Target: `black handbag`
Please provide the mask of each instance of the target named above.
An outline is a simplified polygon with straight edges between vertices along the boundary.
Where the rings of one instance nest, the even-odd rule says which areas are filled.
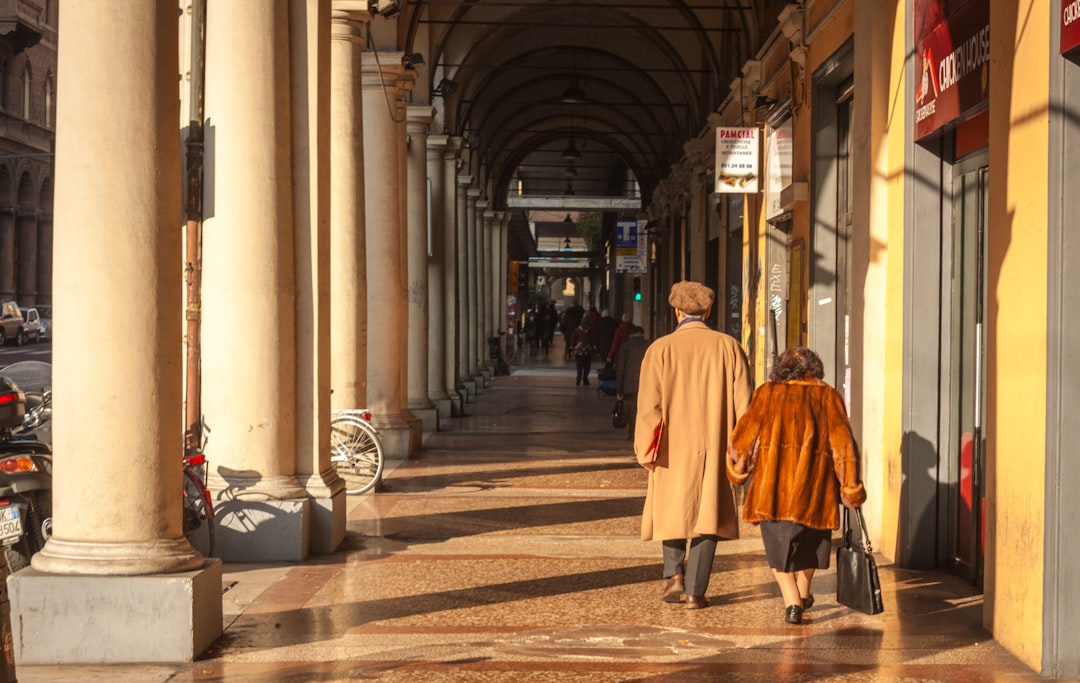
[[[872,554],[872,548],[868,537],[864,520],[860,509],[855,509],[865,547],[861,548],[852,544],[852,529],[849,523],[849,510],[844,506],[843,513],[843,544],[836,550],[837,592],[837,602],[869,615],[879,614],[884,610],[878,569]]]
[[[623,400],[619,398],[616,402],[611,415],[611,419],[612,427],[618,429],[625,428],[627,425],[627,417]]]

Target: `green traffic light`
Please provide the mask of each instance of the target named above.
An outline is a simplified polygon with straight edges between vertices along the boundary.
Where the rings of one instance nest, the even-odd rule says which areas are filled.
[[[634,300],[636,301],[640,301],[642,300],[642,296],[640,291],[636,292],[635,291]]]

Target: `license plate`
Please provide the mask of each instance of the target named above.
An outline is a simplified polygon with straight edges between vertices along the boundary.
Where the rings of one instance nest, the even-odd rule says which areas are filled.
[[[16,542],[22,535],[23,531],[23,524],[20,516],[18,507],[13,505],[0,507],[0,545]]]

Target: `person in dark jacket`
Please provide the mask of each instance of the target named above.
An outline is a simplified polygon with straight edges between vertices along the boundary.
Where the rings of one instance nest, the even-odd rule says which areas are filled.
[[[608,357],[608,352],[611,346],[617,326],[616,322],[610,315],[608,309],[603,309],[597,322],[595,330],[596,337],[597,351],[602,361],[612,359]]]
[[[576,385],[589,385],[588,376],[590,372],[592,358],[595,352],[595,336],[587,321],[583,320],[577,329],[571,334],[570,345],[576,364],[577,376],[576,374]]]
[[[623,401],[627,417],[627,440],[633,440],[637,409],[637,395],[639,383],[640,370],[645,351],[649,343],[644,336],[644,330],[640,326],[632,325],[627,339],[620,347],[618,356],[616,360],[616,398]]]
[[[825,372],[819,356],[803,346],[785,350],[777,359],[768,382],[754,391],[748,408],[731,433],[726,475],[736,487],[748,481],[742,519],[759,526],[767,558],[785,602],[785,622],[800,625],[804,611],[815,603],[809,588],[816,569],[829,569],[832,531],[839,528],[839,503],[853,509],[862,505],[867,497],[860,476],[860,457],[841,394],[822,380]]]
[[[606,353],[606,360],[614,363],[618,362],[619,351],[622,344],[628,340],[630,335],[630,331],[633,326],[631,320],[631,316],[627,313],[623,313],[621,317],[621,321],[616,328],[610,347],[606,352],[601,347],[601,351]]]

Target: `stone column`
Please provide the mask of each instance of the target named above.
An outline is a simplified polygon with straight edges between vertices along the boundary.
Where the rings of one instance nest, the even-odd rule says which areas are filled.
[[[444,301],[445,377],[446,387],[451,403],[451,416],[462,416],[463,395],[457,390],[460,385],[457,332],[459,325],[459,313],[460,307],[457,291],[458,274],[457,263],[458,205],[457,160],[462,138],[452,137],[447,140],[442,156],[442,172],[445,196],[442,208],[443,216],[443,266],[444,276],[443,295]]]
[[[53,535],[29,568],[9,577],[14,648],[19,664],[66,664],[192,660],[222,632],[220,561],[201,558],[183,536],[181,514],[183,432],[182,407],[182,222],[178,100],[176,86],[179,54],[175,4],[117,0],[109,13],[90,3],[66,4],[65,24],[79,28],[66,34],[58,62],[59,96],[66,104],[57,111],[57,143],[66,152],[56,158],[55,229],[57,233],[57,323],[64,330],[100,330],[102,310],[123,310],[124,334],[62,334],[53,343],[55,424],[52,432],[57,456],[53,477]],[[104,129],[124,131],[126,144],[120,145]]]
[[[0,298],[7,299],[13,299],[16,291],[15,270],[16,245],[15,238],[15,215],[16,207],[12,206],[0,207]]]
[[[25,306],[35,302],[37,294],[37,253],[38,245],[37,234],[38,230],[36,213],[31,210],[19,210],[16,220],[16,232],[17,254],[16,258],[17,280],[17,300],[21,306]]]
[[[365,241],[365,186],[363,134],[363,103],[358,85],[362,74],[361,53],[364,27],[371,18],[366,0],[334,0],[332,5],[331,42],[331,203],[330,207],[331,237],[330,287],[331,295],[330,331],[331,349],[331,405],[333,409],[355,409],[367,406],[367,271]]]
[[[481,247],[481,312],[483,335],[482,349],[487,381],[490,383],[495,367],[490,354],[490,338],[496,334],[493,312],[494,298],[494,291],[492,285],[493,268],[492,259],[494,252],[494,225],[497,219],[497,212],[487,210],[483,214],[480,249]]]
[[[295,139],[289,27],[293,24],[288,3],[246,4],[213,1],[206,8],[206,110],[208,149],[213,150],[213,162],[207,164],[205,184],[207,194],[203,238],[202,409],[210,432],[206,449],[212,474],[210,481],[218,502],[218,545],[223,558],[236,561],[302,561],[309,555],[311,509],[307,491],[296,476],[298,361],[312,359],[299,357],[296,315],[297,287],[297,212],[307,209],[295,207],[294,146],[308,143]]]
[[[480,350],[483,336],[480,312],[479,290],[482,267],[479,260],[482,229],[482,215],[487,206],[487,200],[480,199],[481,191],[477,189],[469,189],[469,200],[466,245],[468,264],[467,270],[468,312],[468,329],[469,337],[468,356],[470,376],[476,381],[478,389],[483,388],[486,384],[483,374],[482,357]]]
[[[507,228],[510,215],[508,211],[499,212],[493,227],[493,275],[492,284],[494,295],[493,313],[494,317],[494,331],[500,338],[500,352],[505,354],[505,349],[507,318],[507,292],[506,287],[507,275]]]
[[[428,128],[434,116],[434,109],[429,105],[416,105],[407,107],[407,183],[408,331],[408,408],[421,422],[424,433],[438,431],[438,412],[429,395],[429,345],[434,347],[429,338],[428,258],[429,240],[428,161]]]
[[[50,303],[52,299],[52,286],[53,270],[52,266],[53,252],[53,225],[51,213],[42,213],[38,221],[37,266],[36,272],[37,278],[36,288],[37,292],[35,303]]]
[[[469,364],[470,348],[469,344],[468,265],[468,219],[471,204],[476,198],[469,195],[473,177],[469,175],[462,175],[457,178],[456,253],[456,292],[457,314],[456,319],[457,341],[457,365],[459,386],[464,394],[463,398],[467,402],[473,402],[478,389]]]
[[[427,139],[427,174],[431,188],[430,204],[428,208],[430,219],[430,253],[426,255],[428,292],[428,350],[427,365],[428,395],[436,407],[438,420],[445,420],[452,415],[452,405],[446,382],[446,348],[447,344],[444,288],[446,283],[444,253],[446,249],[445,208],[448,194],[442,159],[448,143],[448,135],[429,135]]]
[[[296,387],[294,399],[296,418],[295,462],[298,479],[306,491],[311,505],[309,539],[311,552],[327,554],[334,551],[345,537],[345,484],[330,462],[331,351],[330,346],[330,223],[331,27],[330,1],[290,3],[290,25],[296,33],[290,37],[293,166],[296,290],[294,305],[296,324]]]
[[[373,421],[382,434],[385,454],[393,458],[406,458],[413,452],[412,425],[418,421],[407,409],[403,378],[406,371],[407,295],[404,286],[402,243],[401,233],[405,230],[401,208],[401,144],[397,121],[404,121],[405,113],[402,98],[402,52],[391,52],[363,52],[362,92],[364,104],[365,226],[368,281],[368,407],[373,413]]]
[[[708,241],[707,228],[708,224],[706,179],[708,169],[702,165],[695,165],[689,177],[690,191],[690,214],[688,218],[688,247],[690,251],[690,276],[693,280],[704,283],[711,287],[715,288],[717,283],[705,283],[706,271],[706,253]]]

